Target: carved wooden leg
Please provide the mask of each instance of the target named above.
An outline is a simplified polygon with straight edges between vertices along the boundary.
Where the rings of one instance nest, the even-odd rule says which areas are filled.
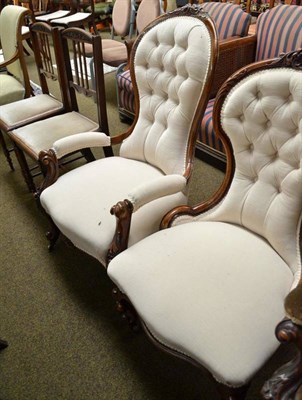
[[[10,150],[8,148],[4,139],[3,133],[2,133],[0,129],[0,143],[4,154],[9,165],[11,170],[14,171],[15,169],[13,165],[12,158],[11,160],[10,154]]]
[[[140,322],[137,314],[136,311],[128,299],[118,288],[114,288],[112,291],[113,296],[116,301],[116,308],[119,313],[121,313],[123,319],[125,319],[128,323],[131,329],[135,331],[139,330],[140,326]]]
[[[60,230],[58,228],[51,219],[52,218],[49,218],[51,226],[49,231],[46,234],[46,236],[49,242],[48,249],[50,253],[53,249],[58,239],[60,234]]]
[[[0,339],[0,350],[1,350],[7,347],[8,345],[8,343],[4,340]]]
[[[230,387],[222,384],[215,381],[216,388],[220,394],[221,400],[243,400],[247,397],[246,396],[249,386],[249,384],[246,385],[241,387],[235,388]]]
[[[16,144],[14,148],[20,167],[22,172],[22,174],[27,185],[29,190],[30,191],[34,193],[36,192],[36,188],[30,171],[27,161],[23,152]]]
[[[296,325],[290,320],[284,320],[277,325],[276,332],[276,336],[281,343],[295,343],[298,349],[296,357],[278,369],[268,381],[264,385],[262,389],[262,395],[265,400],[294,400],[296,392],[297,392],[302,384],[302,326]]]

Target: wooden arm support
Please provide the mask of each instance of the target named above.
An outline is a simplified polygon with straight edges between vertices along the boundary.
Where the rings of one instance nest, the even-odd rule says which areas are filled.
[[[107,266],[112,259],[118,254],[126,249],[128,245],[129,236],[131,221],[133,210],[133,206],[131,202],[127,199],[119,202],[111,208],[110,213],[116,217],[116,228],[114,236],[107,254]]]
[[[45,170],[46,168],[46,175],[42,183],[38,189],[35,195],[36,198],[39,198],[43,190],[45,189],[54,183],[58,179],[59,175],[59,163],[55,152],[51,149],[47,151],[41,151],[39,155],[39,160],[41,167]]]

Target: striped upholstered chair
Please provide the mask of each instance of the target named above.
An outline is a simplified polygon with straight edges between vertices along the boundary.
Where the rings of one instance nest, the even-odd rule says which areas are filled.
[[[212,2],[212,3],[203,3],[203,9],[208,12],[214,21],[217,31],[220,44],[225,42],[228,42],[232,39],[247,36],[251,20],[251,16],[241,10],[240,6],[229,3],[220,3]],[[133,119],[135,111],[133,88],[129,69],[125,69],[125,65],[121,65],[117,72],[117,92],[119,111],[121,119],[127,118],[128,119]],[[224,44],[228,46],[227,43]]]
[[[279,5],[264,13],[258,18],[256,28],[256,34],[251,37],[243,38],[237,42],[232,55],[227,53],[230,61],[238,65],[229,67],[229,73],[234,71],[233,67],[239,68],[253,61],[259,61],[276,57],[281,54],[297,49],[302,48],[302,7],[290,5]],[[215,134],[213,129],[212,116],[213,107],[215,98],[213,97],[209,102],[204,116],[199,127],[197,148],[201,150],[201,157],[211,162],[213,162],[223,167],[225,162],[225,158],[224,149],[221,141]],[[220,60],[218,63],[218,68],[227,69],[228,63],[224,56],[222,61],[220,53]]]

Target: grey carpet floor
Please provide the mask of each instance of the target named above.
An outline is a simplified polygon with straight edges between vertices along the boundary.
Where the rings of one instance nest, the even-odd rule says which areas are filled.
[[[0,353],[0,400],[7,400],[178,400],[214,400],[218,399],[212,382],[193,366],[158,350],[146,337],[143,332],[133,333],[115,310],[115,305],[111,295],[112,285],[103,268],[97,261],[60,240],[54,252],[48,254],[45,236],[47,221],[40,213],[31,194],[27,190],[21,176],[20,169],[15,160],[16,172],[10,172],[1,151],[0,156],[0,336],[9,341],[9,347]],[[223,178],[223,174],[197,159],[190,189],[190,203],[194,204],[205,199],[215,191]],[[247,400],[260,399],[259,391],[265,379],[269,377],[274,369],[292,355],[288,349],[281,348],[257,375],[249,391]],[[128,127],[119,121],[116,104],[114,73],[106,76],[108,109],[111,134],[116,134]],[[82,103],[83,108],[89,117],[92,110],[91,103]],[[31,66],[31,76],[36,79],[30,56],[27,61]],[[54,83],[53,92],[57,90]]]

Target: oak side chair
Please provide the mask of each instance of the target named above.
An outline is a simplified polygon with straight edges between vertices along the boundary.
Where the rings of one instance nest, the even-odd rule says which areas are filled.
[[[39,163],[39,153],[51,147],[57,140],[83,132],[103,132],[102,135],[109,136],[109,131],[106,104],[106,99],[102,56],[101,39],[100,35],[94,35],[80,28],[56,29],[59,34],[59,40],[54,42],[57,47],[56,51],[58,55],[57,65],[62,67],[62,74],[66,79],[64,85],[65,95],[72,106],[66,112],[12,130],[7,133],[14,144],[23,175],[30,190],[36,192],[36,187],[28,166],[26,155]],[[96,108],[97,122],[80,113],[77,101],[76,94],[91,98],[91,103]],[[73,156],[80,151],[88,162],[96,160],[90,148],[84,143],[79,148],[69,149]],[[93,45],[93,58],[87,58],[84,49],[85,42]],[[107,157],[113,154],[110,145],[104,147],[104,153]],[[60,163],[61,167],[70,161],[69,157],[63,157]],[[95,82],[91,83],[93,74]],[[44,169],[40,163],[42,173]],[[69,49],[67,41],[71,44]],[[71,161],[76,160],[72,157]]]
[[[0,106],[0,128],[2,133],[8,134],[8,132],[23,126],[64,112],[71,111],[71,100],[67,90],[65,90],[66,85],[66,80],[64,77],[64,71],[62,67],[62,63],[58,62],[62,50],[59,51],[60,44],[58,28],[52,28],[47,24],[42,22],[38,22],[31,25],[31,40],[33,44],[33,49],[42,93],[37,96],[33,96],[17,101],[11,102],[8,104]],[[49,93],[48,79],[54,80],[58,80],[61,94],[61,98],[57,99]],[[33,186],[30,190],[34,190]]]
[[[221,188],[207,201],[192,207],[183,206],[170,211],[163,219],[162,230],[142,240],[113,259],[108,266],[108,275],[119,288],[114,291],[119,308],[134,325],[137,317],[150,338],[162,349],[208,371],[215,382],[222,400],[244,400],[252,378],[277,349],[279,343],[274,334],[276,325],[279,341],[295,343],[299,349],[297,358],[278,371],[264,387],[262,394],[266,400],[295,400],[295,392],[302,383],[302,281],[301,274],[302,226],[302,50],[284,55],[281,59],[261,61],[241,69],[223,84],[216,98],[214,109],[214,128],[226,148],[227,170]]]
[[[174,206],[187,203],[187,185],[192,172],[197,123],[196,116],[204,109],[208,96],[217,56],[217,39],[214,25],[209,16],[198,7],[187,6],[168,15],[162,15],[141,32],[136,41],[132,50],[130,63],[139,109],[136,120],[130,129],[122,134],[112,138],[99,134],[83,134],[57,141],[49,151],[40,153],[40,160],[47,168],[46,178],[36,195],[40,197],[41,205],[53,223],[52,229],[48,235],[51,250],[61,232],[77,247],[97,259],[104,266],[118,253],[145,237],[158,230],[162,216]],[[79,141],[90,146],[92,139],[98,146],[121,144],[119,156],[100,159],[58,177],[58,160],[71,149],[77,148]]]
[[[25,17],[30,14],[30,10],[24,7],[18,6],[8,5],[1,10],[0,17],[0,39],[2,50],[3,59],[0,63],[0,69],[4,71],[0,73],[0,107],[6,104],[11,103],[29,97],[32,93],[31,87],[23,50],[22,39],[22,34],[21,32]],[[4,154],[12,171],[14,168],[10,153],[13,149],[9,148],[5,140],[0,125],[0,143]]]

